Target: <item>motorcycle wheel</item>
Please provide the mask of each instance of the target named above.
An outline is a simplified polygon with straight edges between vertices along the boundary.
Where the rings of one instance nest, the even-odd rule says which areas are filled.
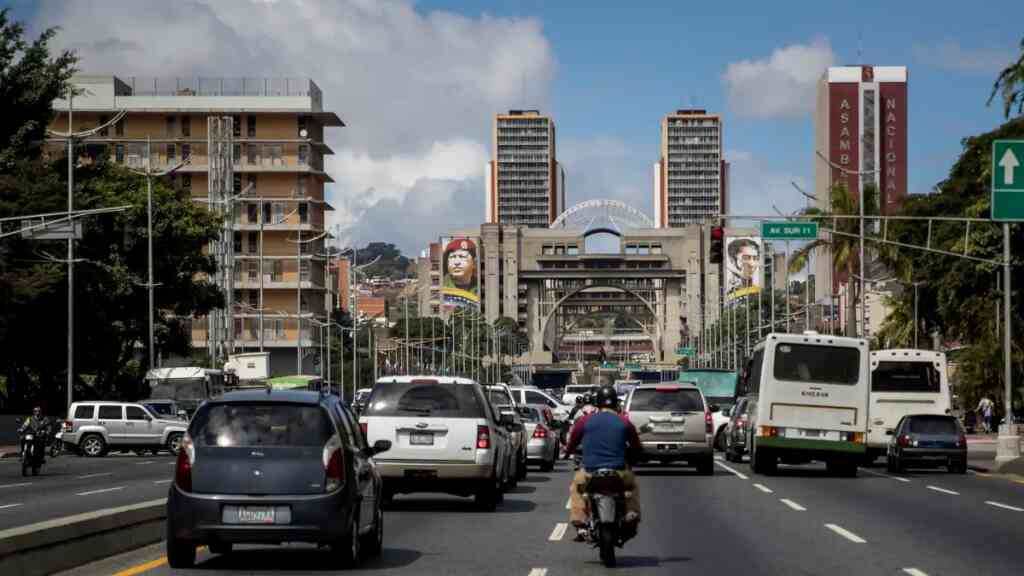
[[[615,531],[613,525],[603,523],[598,525],[598,541],[600,552],[600,557],[603,564],[607,567],[611,568],[616,566],[615,546],[616,540]]]

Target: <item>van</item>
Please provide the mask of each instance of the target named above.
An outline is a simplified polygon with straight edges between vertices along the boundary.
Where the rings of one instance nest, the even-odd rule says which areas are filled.
[[[748,430],[748,446],[751,470],[758,474],[773,474],[780,461],[787,464],[802,464],[813,460],[824,461],[830,473],[850,477],[856,476],[858,465],[866,454],[868,398],[870,375],[868,342],[863,339],[814,334],[773,334],[757,345],[747,367],[747,380],[743,386],[757,401]]]
[[[891,349],[870,352],[871,374],[871,390],[869,398],[869,421],[867,438],[868,462],[886,453],[891,435],[902,417],[910,415],[948,415],[951,410],[951,399],[947,374],[946,354],[929,350],[903,349]]]

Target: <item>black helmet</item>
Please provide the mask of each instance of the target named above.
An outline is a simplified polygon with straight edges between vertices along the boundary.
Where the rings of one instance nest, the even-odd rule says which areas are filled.
[[[618,409],[618,396],[614,387],[606,385],[601,387],[596,393],[596,399],[595,403],[597,407],[602,408]]]

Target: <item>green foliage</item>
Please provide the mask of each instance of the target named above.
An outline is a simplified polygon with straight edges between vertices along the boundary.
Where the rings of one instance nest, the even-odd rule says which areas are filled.
[[[1003,102],[1004,118],[1009,118],[1016,104],[1018,115],[1024,112],[1024,38],[1021,43],[1021,54],[1017,60],[1004,68],[995,82],[988,103],[990,104],[998,93]]]
[[[393,243],[377,242],[371,242],[365,247],[359,249],[357,265],[365,265],[380,257],[375,263],[361,270],[366,277],[382,276],[394,280],[408,277],[412,260],[402,255],[400,250]]]

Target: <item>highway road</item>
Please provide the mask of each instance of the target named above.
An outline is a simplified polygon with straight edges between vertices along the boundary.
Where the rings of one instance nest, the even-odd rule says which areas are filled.
[[[174,458],[166,453],[159,456],[141,456],[113,454],[104,458],[85,458],[68,454],[52,459],[48,458],[39,476],[22,477],[18,458],[0,459],[0,530],[65,516],[124,505],[166,496],[173,473]]]
[[[727,464],[718,460],[714,477],[700,477],[687,467],[653,467],[639,469],[644,516],[640,535],[619,552],[621,572],[632,574],[793,574],[860,575],[1015,574],[1024,568],[1024,483],[1001,477],[976,474],[959,476],[940,471],[913,471],[894,477],[879,467],[862,469],[857,479],[828,478],[822,466],[782,467],[777,477],[752,476],[746,464]],[[532,473],[495,513],[476,512],[469,500],[430,495],[398,497],[395,508],[386,513],[385,553],[350,573],[416,575],[453,574],[547,576],[607,573],[594,549],[571,541],[572,531],[566,529],[569,468],[562,462],[553,474]],[[201,551],[197,568],[181,574],[298,574],[331,571],[324,552],[298,545],[281,548],[247,547],[221,557]],[[161,543],[73,570],[67,574],[121,576],[169,574]]]

